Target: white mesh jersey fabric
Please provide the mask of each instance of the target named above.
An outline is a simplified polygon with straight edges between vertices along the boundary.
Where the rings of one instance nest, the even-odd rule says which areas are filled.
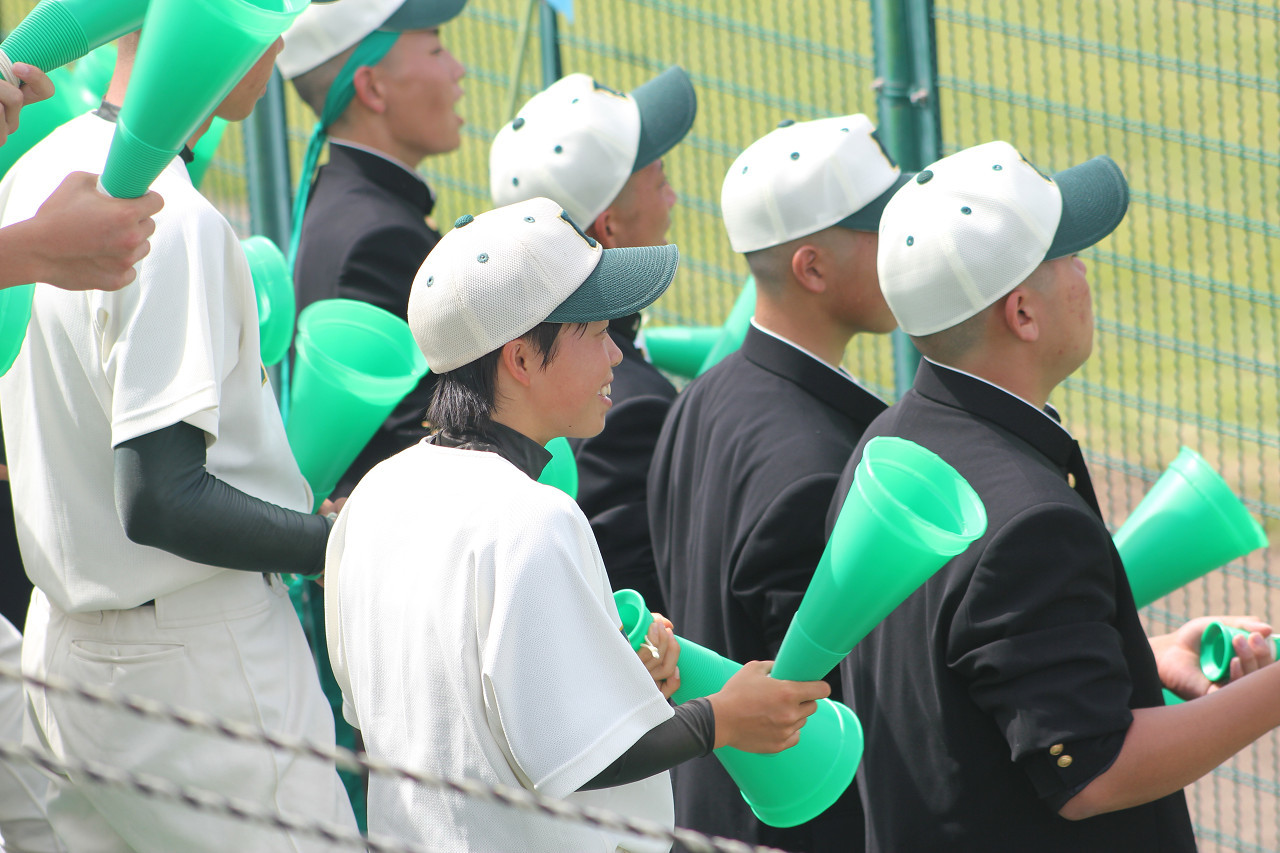
[[[512,785],[673,825],[669,774],[602,791],[573,793],[672,712],[619,630],[620,623],[590,526],[570,497],[533,481],[496,454],[419,444],[376,467],[356,488],[330,537],[325,595],[331,660],[343,686],[347,717],[362,730],[371,755],[438,773]],[[377,776],[370,784],[370,829],[441,849],[502,850],[658,850],[662,847]]]
[[[28,574],[58,608],[66,612],[130,608],[226,571],[131,542],[125,535],[115,510],[113,446],[184,420],[206,432],[208,472],[246,493],[290,509],[309,512],[313,499],[289,448],[275,398],[261,363],[257,307],[247,260],[232,227],[192,186],[184,165],[176,156],[152,186],[166,201],[156,218],[150,254],[139,263],[137,281],[117,292],[70,292],[47,286],[36,286],[26,340],[14,365],[0,381],[19,540]],[[116,125],[88,113],[60,127],[29,151],[0,184],[0,224],[28,218],[71,171],[101,172]]]

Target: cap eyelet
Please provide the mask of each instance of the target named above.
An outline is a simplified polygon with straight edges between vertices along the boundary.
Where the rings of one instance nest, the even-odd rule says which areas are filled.
[[[455,220],[454,227],[456,228],[460,228],[465,226],[474,220],[474,216],[470,214],[464,214]]]
[[[489,255],[486,253],[482,253],[477,256],[477,261],[480,263],[486,263],[489,259]]]
[[[433,286],[434,282],[434,275],[429,275],[425,281],[425,286],[429,287]]]
[[[524,117],[518,117],[512,121],[512,126],[513,130],[519,130],[525,125],[526,121]]]
[[[571,104],[576,104],[578,103],[580,99],[578,98],[574,98],[571,100]]]
[[[1003,166],[999,164],[996,164],[992,167],[994,171],[1001,171],[1003,168]]]
[[[519,181],[518,177],[513,177],[512,180],[512,184],[513,186],[517,186],[519,185]]]
[[[917,174],[916,179],[917,184],[923,185],[928,182],[934,177],[934,173],[931,171],[926,169]]]
[[[969,215],[973,212],[969,206],[963,206],[959,211],[964,215]]]
[[[790,159],[794,161],[799,159],[800,155],[799,152],[792,152],[790,156]]]
[[[746,174],[748,170],[749,166],[744,166],[742,169],[742,174]]]
[[[779,122],[777,126],[779,128],[783,128],[792,126],[796,123],[794,119],[784,119]]]
[[[533,223],[535,222],[535,218],[531,216],[526,216],[525,218],[524,216],[524,221],[528,223]]]
[[[848,127],[842,127],[840,132],[844,132],[846,133],[850,132]]]
[[[906,239],[906,245],[911,247],[914,243],[914,237],[909,235]]]
[[[558,154],[563,153],[563,147],[560,145],[556,145],[554,149],[554,153]]]

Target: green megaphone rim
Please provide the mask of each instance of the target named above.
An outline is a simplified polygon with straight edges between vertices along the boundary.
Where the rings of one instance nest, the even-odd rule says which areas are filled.
[[[1214,620],[1205,628],[1201,637],[1200,667],[1202,672],[1210,682],[1220,682],[1229,676],[1231,660],[1236,656],[1233,644],[1234,636],[1248,637],[1250,632],[1244,629],[1228,626]],[[1273,649],[1273,657],[1280,658],[1280,638],[1273,636],[1269,640]]]
[[[633,589],[623,589],[614,592],[614,601],[619,614],[623,634],[633,649],[638,651],[645,641],[648,631],[654,620],[641,593]]]
[[[351,387],[360,387],[372,396],[401,398],[407,392],[405,376],[411,374],[415,382],[427,372],[428,366],[406,322],[385,310],[360,300],[330,299],[315,302],[305,308],[298,316],[296,336],[299,350],[305,350],[307,359],[333,379]],[[362,335],[378,335],[383,337],[398,356],[393,363],[382,365],[385,369],[384,375],[378,375],[349,365],[323,347],[311,345],[314,334],[311,324],[319,322],[328,326],[343,325]]]
[[[258,308],[261,355],[264,364],[269,366],[280,362],[287,352],[292,339],[296,313],[296,303],[292,280],[286,259],[274,242],[262,235],[254,235],[240,241],[248,260]]]
[[[987,518],[981,499],[973,488],[953,467],[931,451],[909,440],[891,436],[876,436],[865,445],[861,463],[855,471],[854,486],[861,491],[870,509],[902,540],[919,543],[931,551],[949,556],[956,556],[986,532]]]
[[[1169,468],[1179,475],[1202,496],[1215,515],[1234,536],[1240,550],[1245,553],[1267,546],[1268,540],[1263,528],[1247,510],[1221,475],[1208,464],[1200,454],[1191,448],[1183,446]]]

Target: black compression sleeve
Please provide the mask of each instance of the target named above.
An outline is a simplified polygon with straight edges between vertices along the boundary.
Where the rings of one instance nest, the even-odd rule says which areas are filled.
[[[181,422],[120,444],[114,451],[114,490],[117,513],[128,538],[137,543],[159,548],[191,561],[245,571],[313,574],[322,571],[330,521],[320,516],[289,510],[251,496],[210,475],[206,469],[205,432],[189,424]]]
[[[715,738],[715,721],[712,706],[707,698],[698,698],[677,706],[673,716],[645,734],[622,755],[579,789],[592,790],[628,784],[660,773],[690,759],[706,755],[712,751]]]

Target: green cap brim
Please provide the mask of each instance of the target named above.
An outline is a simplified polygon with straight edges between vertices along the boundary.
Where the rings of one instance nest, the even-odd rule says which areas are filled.
[[[915,177],[916,173],[907,173],[903,172],[886,191],[857,211],[836,223],[840,227],[857,231],[878,232],[882,214],[890,198],[903,186]]]
[[[1044,259],[1051,260],[1069,255],[1094,245],[1112,232],[1122,220],[1127,210],[1129,195],[1127,181],[1117,164],[1109,156],[1101,155],[1052,176],[1062,195],[1062,212],[1054,239]]]
[[[458,16],[468,0],[407,0],[379,27],[379,31],[402,32],[435,28]]]
[[[680,66],[673,66],[630,92],[639,110],[641,123],[639,144],[632,172],[639,171],[661,157],[683,139],[691,127],[696,115],[696,94],[688,75]]]
[[[604,249],[599,263],[585,281],[546,318],[546,322],[565,323],[585,323],[616,319],[639,311],[656,301],[671,283],[678,265],[678,250],[674,244],[653,247]]]

